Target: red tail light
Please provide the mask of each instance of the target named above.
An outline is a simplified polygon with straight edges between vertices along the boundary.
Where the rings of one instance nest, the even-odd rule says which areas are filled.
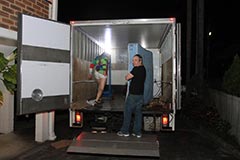
[[[162,124],[163,126],[167,126],[169,122],[169,118],[168,115],[162,115]]]
[[[82,122],[83,116],[81,112],[75,112],[75,123],[79,123],[78,124]]]

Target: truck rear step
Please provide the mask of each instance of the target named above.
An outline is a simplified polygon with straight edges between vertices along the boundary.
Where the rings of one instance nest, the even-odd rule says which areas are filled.
[[[69,147],[68,146],[67,152],[72,153],[98,154],[111,155],[133,156],[150,157],[159,157],[159,148],[157,136],[153,134],[143,134],[142,138],[137,138],[132,136],[126,137],[120,137],[115,134],[117,133],[101,133],[81,132],[77,138],[73,140]]]

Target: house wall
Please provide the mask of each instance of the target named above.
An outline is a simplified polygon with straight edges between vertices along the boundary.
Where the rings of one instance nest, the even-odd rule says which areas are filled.
[[[18,14],[21,13],[37,16],[37,17],[48,18],[49,12],[49,3],[51,3],[50,1],[42,0],[1,0],[0,3],[0,27],[11,30],[17,31],[18,19]]]

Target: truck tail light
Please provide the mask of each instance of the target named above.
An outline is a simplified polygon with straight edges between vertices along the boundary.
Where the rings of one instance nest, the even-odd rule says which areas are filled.
[[[169,116],[167,114],[163,114],[165,115],[162,115],[162,125],[163,127],[167,127],[169,123]]]
[[[77,124],[81,126],[82,126],[83,120],[83,116],[82,112],[76,111],[75,114],[75,124]]]

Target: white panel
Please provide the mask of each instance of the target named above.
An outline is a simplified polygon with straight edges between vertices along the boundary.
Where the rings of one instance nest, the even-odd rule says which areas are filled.
[[[12,46],[17,46],[17,33],[18,32],[14,31],[0,27],[0,44],[2,44]]]
[[[154,79],[153,90],[153,94],[154,98],[158,98],[160,96],[162,91],[161,90],[161,77],[162,67],[160,65],[160,55],[158,54],[153,54],[154,60]]]
[[[153,94],[154,98],[158,98],[161,94],[161,76],[162,68],[161,64],[160,53],[159,54],[158,50],[151,50],[153,54],[153,81],[154,79],[153,88]]]
[[[9,46],[0,44],[0,52],[4,53],[4,56],[7,56],[11,54],[16,48],[15,46]]]
[[[161,70],[159,69],[161,69],[160,60],[160,53],[158,51],[154,50],[150,50],[153,54],[153,68],[154,66],[153,70],[154,68],[153,73],[154,80],[159,81],[160,79],[161,74]]]
[[[125,80],[125,76],[128,72],[128,70],[112,70],[111,73],[111,79],[112,77],[111,81],[112,85],[126,85],[127,81]]]
[[[43,96],[67,95],[69,94],[69,87],[70,77],[65,75],[70,75],[70,65],[67,63],[60,63],[46,62],[26,61],[22,61],[21,71],[25,70],[23,71],[21,75],[22,90],[21,95],[22,93],[22,98],[30,98],[33,90],[36,89],[41,89],[43,92]]]
[[[22,45],[26,45],[49,48],[66,50],[70,50],[70,25],[59,23],[52,21],[24,15],[23,17],[22,36]]]
[[[173,40],[172,32],[173,31],[169,32],[162,46],[161,47],[162,60],[162,64],[163,64],[169,60],[172,56],[173,48],[174,47],[173,44],[174,43]]]

